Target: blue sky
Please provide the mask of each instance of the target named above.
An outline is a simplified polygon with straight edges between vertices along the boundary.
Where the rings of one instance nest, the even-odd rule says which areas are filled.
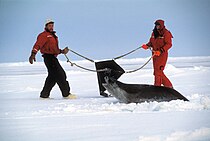
[[[184,56],[205,56],[210,55],[210,47],[209,43],[210,37],[210,15],[210,0],[50,0],[0,0],[0,62],[14,62],[27,61],[38,34],[44,30],[44,23],[47,18],[52,18],[55,22],[55,29],[59,38],[59,45],[61,49],[67,46],[76,51],[92,59],[108,59],[122,54],[134,49],[144,43],[147,43],[154,27],[154,20],[161,19],[165,20],[166,27],[171,31],[174,37],[173,40],[173,46],[169,53],[171,57]],[[149,51],[140,50],[135,53],[127,57],[128,58],[147,57],[151,55]],[[69,55],[71,59],[76,60],[82,59],[70,53]],[[43,61],[40,52],[37,56],[37,61]],[[60,54],[59,59],[61,60],[65,60],[64,56]]]

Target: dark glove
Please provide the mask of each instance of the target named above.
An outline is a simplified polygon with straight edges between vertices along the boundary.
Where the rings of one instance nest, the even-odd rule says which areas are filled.
[[[29,56],[29,61],[32,65],[34,60],[36,63],[36,60],[35,55],[37,55],[33,52],[32,51],[30,58]]]
[[[141,47],[146,50],[149,48],[146,44],[143,44]]]
[[[68,47],[67,47],[62,50],[61,51],[62,54],[67,54],[69,51]]]

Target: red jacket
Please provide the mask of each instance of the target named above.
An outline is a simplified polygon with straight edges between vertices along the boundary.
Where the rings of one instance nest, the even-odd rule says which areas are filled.
[[[152,47],[154,51],[157,51],[158,50],[162,52],[166,52],[171,48],[172,44],[172,39],[173,37],[170,31],[167,30],[164,25],[164,21],[162,20],[157,20],[156,23],[157,21],[160,25],[161,27],[162,28],[158,31],[160,36],[155,39],[154,32],[153,32],[149,41],[147,44],[148,46]]]
[[[54,34],[56,33],[53,33],[45,31],[41,33],[40,33],[37,38],[37,40],[33,47],[32,52],[36,54],[40,49],[40,52],[43,54],[52,54],[56,56],[59,54],[60,54],[60,50],[58,46],[58,39],[56,35]]]

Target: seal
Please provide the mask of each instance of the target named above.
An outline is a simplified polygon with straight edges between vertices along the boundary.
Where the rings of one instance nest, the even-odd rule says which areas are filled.
[[[105,83],[102,84],[107,91],[117,99],[122,102],[125,103],[138,103],[155,101],[159,102],[175,100],[180,99],[180,100],[189,101],[189,100],[182,95],[177,91],[174,89],[166,87],[161,86],[157,86],[144,84],[126,84],[119,81],[111,77],[106,76],[104,77]]]

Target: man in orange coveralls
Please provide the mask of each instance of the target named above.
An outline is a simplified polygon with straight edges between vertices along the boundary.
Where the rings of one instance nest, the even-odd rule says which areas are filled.
[[[173,37],[170,31],[169,31],[165,28],[164,21],[162,20],[158,20],[155,22],[155,26],[153,30],[152,34],[148,43],[147,44],[143,44],[142,47],[143,49],[147,49],[150,47],[152,48],[154,57],[153,58],[153,64],[155,80],[154,83],[155,86],[161,86],[162,83],[165,87],[173,88],[172,84],[170,81],[163,72],[167,61],[168,55],[168,51],[172,46],[172,39]]]
[[[40,98],[49,98],[51,89],[53,88],[56,83],[57,83],[62,93],[62,96],[65,98],[70,99],[74,99],[77,97],[76,96],[70,93],[70,87],[68,81],[66,81],[66,74],[62,67],[61,66],[56,56],[62,53],[63,54],[67,54],[69,50],[68,48],[62,49],[64,50],[59,49],[58,44],[58,38],[55,34],[54,27],[54,21],[51,20],[51,19],[47,19],[45,25],[45,31],[44,31],[38,35],[37,40],[33,47],[31,54],[30,58],[29,56],[29,61],[32,65],[34,60],[35,62],[36,60],[35,56],[39,50],[42,54],[43,59],[44,57],[44,62],[46,66],[48,71],[48,75],[45,81],[45,82],[42,92],[41,90]]]

